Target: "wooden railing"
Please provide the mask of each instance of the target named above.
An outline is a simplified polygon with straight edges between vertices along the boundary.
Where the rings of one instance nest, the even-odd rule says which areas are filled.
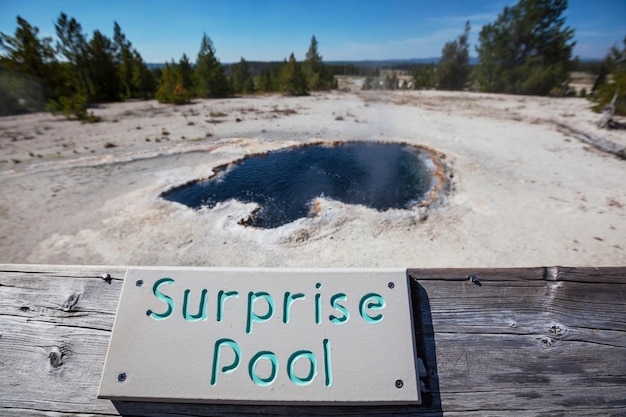
[[[626,415],[626,268],[572,268],[554,267],[518,269],[410,269],[418,350],[426,365],[428,373],[425,403],[419,406],[278,406],[214,405],[120,402],[96,399],[98,387],[125,271],[123,267],[50,266],[38,265],[0,265],[0,416],[98,416],[111,415],[140,416],[327,415],[510,416],[593,416]]]

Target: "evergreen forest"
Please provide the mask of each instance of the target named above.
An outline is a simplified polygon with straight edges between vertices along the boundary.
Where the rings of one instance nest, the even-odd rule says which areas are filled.
[[[362,89],[423,89],[462,90],[512,94],[566,96],[578,94],[570,86],[572,71],[592,73],[596,80],[590,91],[580,92],[595,102],[595,109],[600,110],[613,100],[618,114],[626,114],[626,36],[621,46],[615,45],[602,62],[580,62],[573,54],[575,30],[566,25],[564,14],[567,8],[567,0],[520,0],[516,5],[504,8],[495,21],[482,27],[476,49],[477,59],[471,63],[469,37],[472,22],[467,21],[458,38],[445,43],[438,58],[429,63],[396,62],[323,62],[317,39],[313,35],[303,61],[298,63],[292,51],[282,62],[246,61],[242,56],[239,62],[224,64],[220,62],[215,45],[206,33],[201,37],[197,54],[193,59],[183,53],[179,59],[156,65],[146,63],[117,22],[113,22],[112,37],[96,29],[91,35],[85,33],[77,20],[61,12],[55,22],[56,39],[40,36],[39,30],[20,16],[16,17],[16,28],[13,34],[0,33],[0,115],[46,110],[85,121],[98,121],[88,107],[92,103],[155,98],[161,103],[184,104],[195,98],[221,98],[244,94],[280,92],[286,95],[305,95],[312,91],[337,89],[337,76],[363,77]]]

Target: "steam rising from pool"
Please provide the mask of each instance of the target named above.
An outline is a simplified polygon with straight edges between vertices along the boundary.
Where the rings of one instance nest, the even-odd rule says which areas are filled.
[[[256,202],[259,207],[245,223],[260,228],[275,228],[315,213],[312,207],[316,198],[321,197],[333,199],[349,204],[362,205],[381,211],[394,208],[408,209],[425,199],[431,185],[432,169],[421,154],[421,148],[404,144],[386,143],[346,142],[331,144],[316,144],[273,151],[266,154],[249,156],[236,163],[218,167],[215,174],[207,180],[197,180],[164,192],[161,197],[167,200],[184,204],[195,209],[203,207],[213,208],[217,203],[234,199],[246,203]]]

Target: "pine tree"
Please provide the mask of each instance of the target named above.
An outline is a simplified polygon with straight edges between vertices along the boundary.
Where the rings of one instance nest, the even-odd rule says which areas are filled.
[[[116,54],[115,59],[117,67],[118,77],[120,81],[121,95],[124,98],[145,98],[151,95],[154,90],[154,80],[139,52],[132,47],[132,43],[127,39],[120,26],[117,22],[114,22],[114,41]]]
[[[265,68],[258,77],[258,87],[259,91],[264,92],[270,92],[278,90],[275,85],[274,78],[272,72],[270,68]]]
[[[94,101],[115,101],[119,99],[119,82],[116,65],[114,59],[115,48],[111,40],[102,34],[100,31],[96,30],[89,44],[88,53],[88,62],[93,83],[93,96],[90,98]]]
[[[378,83],[378,79],[374,79],[374,78],[370,76],[366,76],[361,88],[363,90],[370,90],[377,89],[379,88]]]
[[[0,32],[0,51],[6,51],[0,55],[1,87],[5,88],[5,80],[10,79],[9,88],[15,92],[19,90],[19,101],[12,94],[3,94],[3,100],[12,106],[18,101],[26,102],[28,108],[37,109],[43,108],[43,104],[36,106],[30,106],[31,100],[27,93],[20,85],[36,86],[40,96],[46,100],[38,99],[41,103],[48,101],[46,109],[53,112],[58,112],[86,121],[96,121],[97,118],[87,111],[87,104],[96,101],[112,101],[127,97],[148,97],[153,95],[155,86],[152,74],[138,52],[134,49],[121,31],[119,25],[115,23],[113,41],[96,29],[90,41],[82,32],[82,27],[74,18],[70,18],[64,13],[60,13],[55,25],[57,40],[54,50],[51,38],[38,39],[38,30],[18,16],[18,25],[15,38]],[[61,63],[56,59],[57,54],[65,59]]]
[[[416,69],[413,75],[413,88],[419,90],[429,90],[435,88],[437,84],[436,68],[433,62],[430,64],[421,66]]]
[[[494,23],[485,25],[480,32],[478,51],[480,63],[476,69],[476,79],[481,90],[489,92],[500,92],[518,94],[545,95],[551,93],[562,93],[566,91],[570,73],[574,65],[572,58],[574,29],[564,26],[565,20],[562,16],[567,7],[567,0],[521,0],[515,6],[505,7]]]
[[[384,81],[384,88],[388,90],[394,90],[398,89],[398,79],[397,74],[395,71],[390,74],[387,74]]]
[[[155,91],[155,83],[153,75],[139,53],[133,48],[132,63],[132,81],[133,97],[142,98],[151,98]]]
[[[311,42],[303,63],[303,72],[307,82],[309,90],[328,90],[334,88],[334,76],[323,63],[322,58],[318,51],[318,42],[315,36],[312,36]]]
[[[58,40],[56,45],[58,53],[62,54],[68,62],[68,82],[73,94],[77,94],[85,96],[89,100],[93,95],[93,84],[91,78],[90,69],[88,63],[88,45],[85,36],[82,32],[82,26],[73,18],[69,18],[65,13],[61,13],[55,24],[55,28]]]
[[[459,39],[446,43],[442,50],[442,56],[438,64],[437,70],[438,80],[438,88],[444,90],[462,90],[467,83],[469,76],[470,69],[469,62],[469,48],[468,39],[470,28],[470,23],[468,20],[465,26],[464,33],[457,38]]]
[[[284,62],[281,73],[281,90],[284,94],[289,95],[299,96],[308,94],[307,82],[298,63],[297,62],[293,53],[291,53],[289,60]]]
[[[0,32],[0,49],[4,50],[3,59],[7,64],[7,68],[21,72],[21,73],[30,75],[45,82],[49,81],[51,77],[49,65],[54,59],[54,51],[52,47],[52,40],[50,37],[38,38],[39,29],[30,25],[27,21],[19,16],[17,16],[17,28],[13,37]]]
[[[193,69],[189,60],[189,59],[184,52],[178,64],[178,71],[180,72],[183,86],[186,89],[190,92],[194,91],[193,78]]]
[[[14,37],[0,33],[0,58],[0,115],[14,113],[28,109],[39,110],[43,108],[44,104],[49,98],[54,96],[58,82],[58,67],[52,46],[52,39],[48,37],[38,38],[39,29],[30,25],[25,19],[17,16],[17,26]]]
[[[156,93],[156,98],[160,103],[181,104],[188,103],[190,96],[189,92],[184,87],[182,77],[176,65],[173,60],[171,64],[165,63],[159,83],[159,87]]]
[[[132,57],[131,44],[123,33],[120,26],[117,22],[114,22],[114,41],[116,49],[116,60],[118,75],[120,81],[121,95],[126,98],[132,97]]]
[[[620,115],[626,115],[626,36],[623,40],[623,48],[619,49],[617,46],[613,46],[603,62],[603,67],[606,73],[603,80],[599,80],[593,94],[588,98],[596,103],[593,110],[601,111],[615,98],[615,114]]]
[[[215,55],[215,50],[211,39],[204,33],[201,44],[201,47],[196,60],[196,65],[194,69],[194,82],[196,95],[203,98],[216,98],[232,96],[232,89],[223,67]]]
[[[320,81],[320,71],[323,66],[322,61],[322,56],[318,52],[318,42],[315,36],[312,36],[311,42],[303,63],[303,72],[307,80],[310,89],[315,90],[319,89]]]
[[[233,89],[235,93],[250,93],[254,92],[254,82],[252,77],[250,71],[248,64],[242,56],[239,63],[234,64],[232,67],[232,77]]]

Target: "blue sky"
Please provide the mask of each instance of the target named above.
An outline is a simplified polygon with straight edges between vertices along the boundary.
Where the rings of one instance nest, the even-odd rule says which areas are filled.
[[[481,26],[494,21],[505,5],[514,5],[517,0],[317,0],[313,1],[293,0],[90,0],[0,0],[0,31],[13,36],[16,26],[16,16],[20,15],[39,29],[41,34],[54,37],[54,22],[61,11],[76,19],[90,36],[96,28],[112,38],[113,21],[117,21],[126,35],[147,62],[162,62],[180,58],[184,51],[194,61],[200,45],[202,34],[206,33],[213,40],[219,59],[225,63],[237,61],[242,57],[248,60],[282,60],[293,51],[298,61],[303,59],[313,34],[317,38],[324,60],[345,60],[413,58],[438,57],[445,42],[456,38],[462,31],[466,20],[470,20],[472,27],[470,37],[472,57],[476,55],[475,48]],[[603,58],[613,44],[620,44],[626,35],[626,0],[570,0],[565,16],[568,25],[576,29],[575,39],[577,43],[574,53],[582,58]]]

